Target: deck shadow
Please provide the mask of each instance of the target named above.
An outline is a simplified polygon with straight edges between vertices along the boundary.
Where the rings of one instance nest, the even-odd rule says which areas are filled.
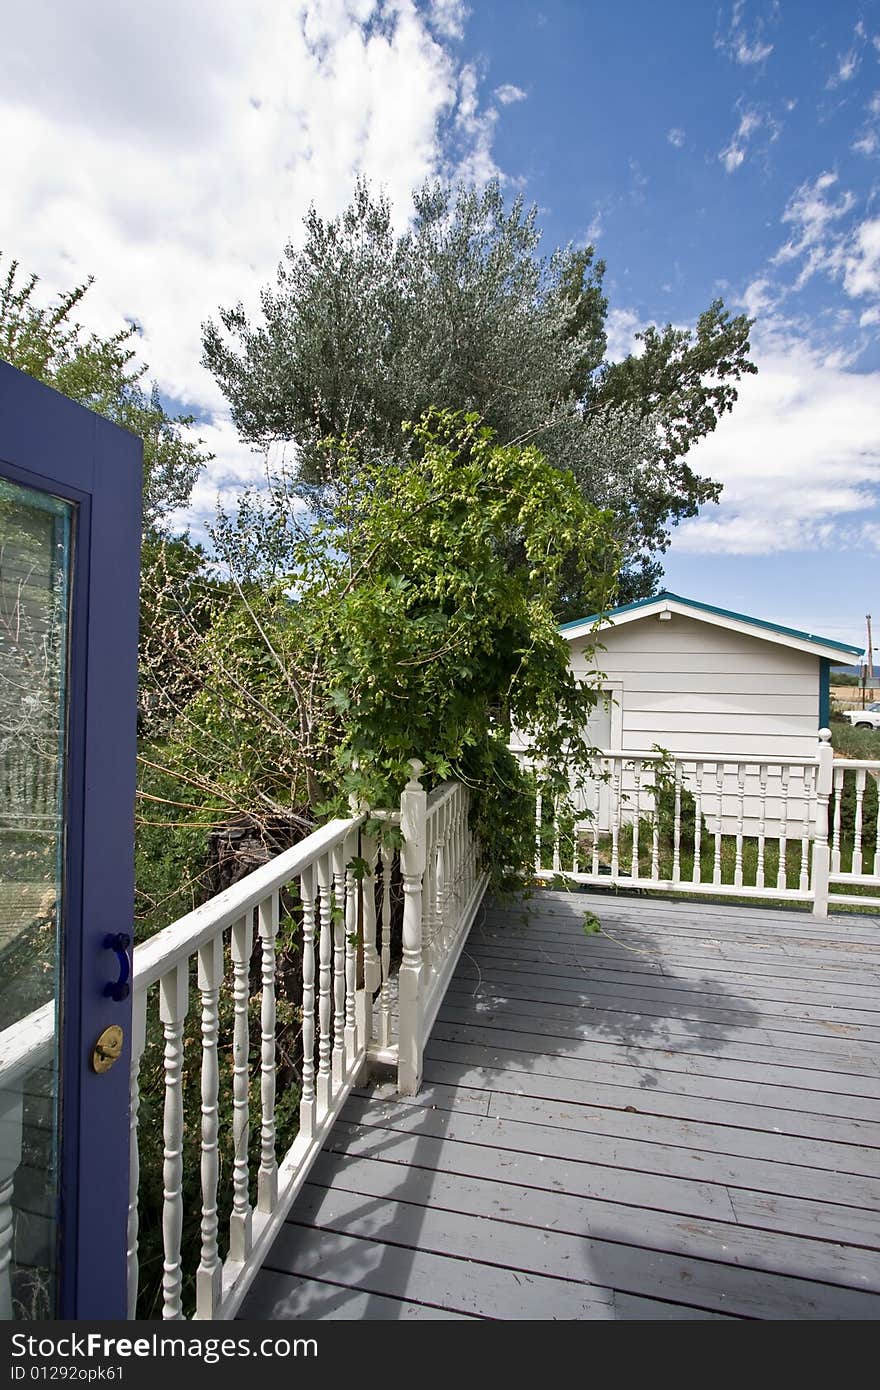
[[[719,1317],[855,1318],[876,1316],[880,1298],[868,1294],[871,1252],[880,1242],[863,1194],[874,1180],[862,1157],[880,1138],[865,1120],[879,1076],[867,1043],[823,1032],[823,981],[810,982],[771,913],[702,913],[691,904],[658,913],[642,901],[564,900],[558,912],[549,896],[531,907],[529,923],[504,926],[493,903],[479,914],[425,1051],[425,1084],[411,1101],[376,1083],[353,1092],[243,1309],[243,1316],[403,1320],[434,1317],[651,1319]],[[585,937],[577,920],[585,907],[599,911],[603,931]],[[848,978],[845,951],[830,962],[831,977]],[[801,992],[817,1002],[800,1010]]]
[[[636,918],[619,922],[620,910],[599,908],[600,931],[587,936],[580,927],[586,909],[573,893],[570,911],[558,913],[559,922],[540,916],[540,894],[527,905],[528,921],[515,909],[502,926],[493,907],[478,916],[435,1027],[438,1036],[451,1025],[494,1028],[515,1046],[518,1032],[523,1034],[523,1066],[530,1051],[540,1056],[542,1047],[559,1055],[578,1055],[581,1044],[605,1043],[624,1052],[627,1063],[639,1070],[638,1086],[649,1089],[659,1083],[650,1053],[723,1053],[737,1037],[746,1035],[770,1049],[774,1041],[761,1025],[764,1016],[745,989],[704,966],[681,975],[658,951],[658,932],[640,926]],[[803,1035],[792,1032],[793,1051]]]

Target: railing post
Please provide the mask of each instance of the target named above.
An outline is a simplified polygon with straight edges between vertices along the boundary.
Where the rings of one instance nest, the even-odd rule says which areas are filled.
[[[816,792],[811,886],[813,897],[813,914],[820,917],[828,917],[830,858],[828,835],[828,815],[829,801],[832,788],[833,764],[833,752],[830,742],[831,734],[830,729],[824,728],[819,731],[819,741],[816,777]]]
[[[426,864],[426,794],[418,781],[423,765],[417,760],[410,760],[412,775],[401,796],[401,829],[403,837],[401,859],[404,899],[402,963],[399,972],[399,1035],[398,1090],[401,1095],[414,1095],[419,1089],[422,1067],[422,908],[423,881]]]

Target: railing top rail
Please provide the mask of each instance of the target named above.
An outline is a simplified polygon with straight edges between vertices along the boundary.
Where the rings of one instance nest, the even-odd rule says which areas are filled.
[[[136,991],[143,991],[177,965],[188,959],[203,945],[255,907],[269,895],[309,867],[323,854],[336,846],[366,820],[366,813],[348,819],[335,819],[314,832],[298,844],[278,855],[137,947],[134,954],[133,984]]]
[[[460,784],[455,781],[446,781],[437,786],[428,794],[426,802],[426,816],[429,818],[439,810],[453,795]]]
[[[4,1089],[18,1078],[32,1071],[45,1060],[50,1052],[55,1033],[56,1002],[52,1000],[23,1019],[11,1025],[0,1033],[0,1088]]]
[[[832,766],[835,770],[839,768],[844,769],[848,768],[863,769],[874,771],[880,771],[880,760],[870,760],[839,758],[835,757]]]
[[[255,907],[271,893],[311,866],[321,855],[334,848],[367,819],[364,813],[350,819],[335,819],[290,849],[285,851],[136,947],[134,954],[133,985],[137,993],[147,989],[176,965],[190,958],[205,943]],[[55,1032],[55,1003],[51,1001],[0,1033],[0,1084],[5,1086],[42,1064],[51,1047]]]
[[[666,758],[675,763],[697,763],[714,766],[720,764],[760,767],[789,766],[806,768],[817,766],[817,756],[768,755],[750,754],[702,753],[671,751],[660,753],[653,751],[618,749],[593,749],[594,756],[611,759],[622,759],[626,761],[655,761]],[[511,749],[513,753],[523,761],[534,764],[535,760],[527,749]],[[846,765],[868,766],[868,763]],[[869,765],[880,767],[880,762]],[[835,758],[835,766],[840,761]]]

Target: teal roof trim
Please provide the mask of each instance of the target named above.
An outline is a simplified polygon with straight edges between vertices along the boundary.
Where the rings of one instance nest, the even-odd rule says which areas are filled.
[[[606,619],[613,619],[620,615],[648,607],[664,600],[671,600],[698,611],[702,611],[724,618],[728,618],[783,635],[835,648],[841,652],[861,655],[862,648],[784,626],[681,596],[668,591],[663,591],[656,595],[610,610],[604,614],[594,614],[559,626],[561,633]]]

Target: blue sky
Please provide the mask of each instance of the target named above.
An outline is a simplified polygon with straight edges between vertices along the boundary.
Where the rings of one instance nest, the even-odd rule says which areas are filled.
[[[706,472],[725,477],[728,496],[739,473],[741,505],[706,509],[710,527],[686,527],[667,555],[667,584],[680,592],[859,641],[878,571],[876,482],[880,349],[878,317],[880,238],[875,232],[873,260],[847,268],[851,237],[880,214],[880,8],[875,4],[780,3],[714,6],[706,3],[590,5],[559,0],[539,6],[486,3],[474,7],[465,33],[488,85],[514,84],[524,95],[505,109],[493,143],[494,158],[544,210],[542,220],[550,241],[593,240],[607,261],[609,295],[622,332],[645,321],[690,323],[715,295],[757,314],[756,357],[777,390],[740,425],[739,410],[693,458],[707,454]],[[835,419],[856,384],[857,432],[841,441],[841,451],[874,467],[839,468],[834,445]],[[829,388],[828,438],[800,474],[796,450],[812,434],[824,384]],[[773,478],[775,496],[743,484],[755,459]],[[808,400],[794,402],[780,377],[788,361]],[[774,474],[774,454],[785,432],[795,458]],[[789,494],[802,489],[820,494],[803,508]]]
[[[875,596],[880,530],[880,1],[751,0],[595,3],[591,0],[320,0],[153,0],[148,10],[88,0],[69,7],[33,0],[5,21],[4,89],[0,97],[0,247],[41,276],[46,296],[90,274],[97,276],[82,317],[105,331],[132,316],[143,328],[143,353],[165,396],[194,408],[217,459],[195,490],[194,516],[210,515],[218,496],[229,506],[241,484],[261,478],[266,463],[237,442],[221,396],[199,363],[199,324],[236,298],[254,307],[287,239],[297,239],[310,201],[329,215],[344,207],[358,171],[387,188],[403,226],[411,187],[434,174],[503,178],[507,190],[539,204],[547,245],[592,240],[607,263],[611,351],[620,356],[647,322],[690,324],[715,295],[758,316],[753,347],[760,374],[744,384],[736,410],[693,455],[694,467],[724,482],[722,503],[679,529],[667,558],[667,586],[709,602],[857,642]]]

